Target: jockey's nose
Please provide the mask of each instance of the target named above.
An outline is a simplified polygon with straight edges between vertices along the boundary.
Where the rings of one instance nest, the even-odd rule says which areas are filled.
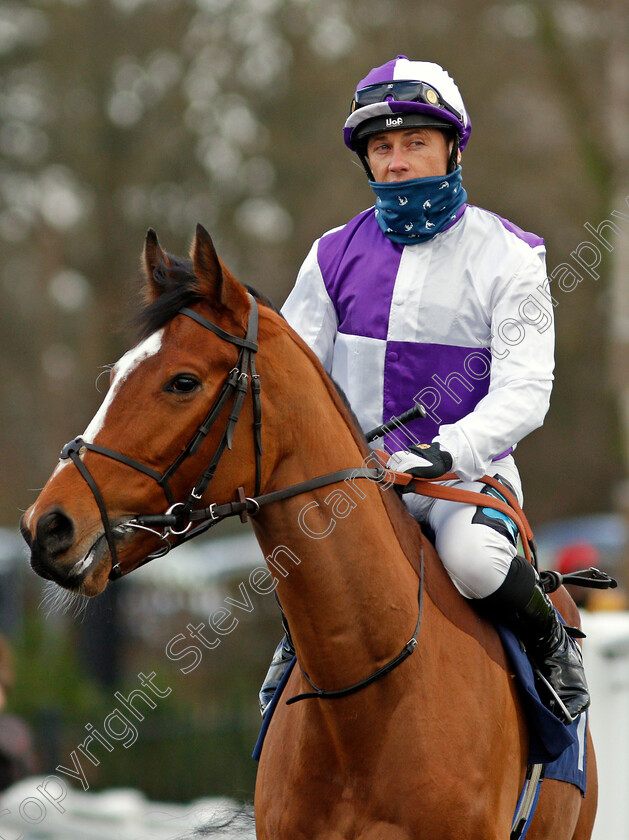
[[[392,148],[388,167],[390,171],[395,173],[408,171],[409,165],[405,151],[400,144],[394,144]]]

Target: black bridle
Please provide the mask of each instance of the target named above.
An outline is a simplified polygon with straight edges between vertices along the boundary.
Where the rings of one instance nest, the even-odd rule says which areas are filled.
[[[211,524],[216,516],[208,509],[193,511],[207,489],[225,449],[231,449],[234,431],[251,381],[255,462],[255,483],[254,496],[259,494],[261,479],[261,458],[262,454],[260,381],[255,366],[255,355],[257,351],[258,309],[256,299],[249,294],[251,307],[245,339],[228,333],[193,310],[183,307],[178,313],[191,319],[223,340],[240,348],[237,362],[230,372],[220,392],[200,425],[188,443],[165,471],[161,473],[123,453],[88,442],[79,436],[64,446],[60,456],[62,460],[71,459],[88,485],[97,503],[112,561],[110,579],[115,580],[124,574],[118,561],[114,533],[101,493],[96,482],[81,457],[88,451],[108,457],[149,476],[162,488],[169,506],[164,514],[144,516],[139,514],[117,527],[124,530],[133,529],[147,531],[164,541],[165,545],[158,551],[148,556],[140,565],[165,554],[173,547],[169,540],[169,536],[182,537],[190,530],[194,519],[209,519]],[[175,501],[169,482],[185,461],[196,453],[225,407],[233,397],[232,405],[224,432],[208,465],[189,493],[185,501]],[[195,531],[189,536],[196,536],[203,528]],[[156,531],[157,527],[165,528],[162,532]]]
[[[245,521],[248,515],[255,515],[263,506],[348,479],[353,480],[358,478],[381,482],[386,474],[385,468],[371,469],[364,467],[339,470],[260,496],[262,454],[260,380],[255,367],[259,313],[255,298],[249,294],[251,306],[245,339],[232,335],[192,310],[184,307],[177,313],[190,318],[222,339],[240,348],[237,364],[230,372],[219,394],[192,438],[166,470],[161,473],[122,453],[76,438],[64,446],[60,458],[72,460],[93,494],[99,510],[112,561],[110,581],[123,577],[115,546],[115,531],[138,530],[147,531],[165,542],[162,549],[147,556],[138,567],[167,553],[173,547],[190,539],[228,517],[238,515]],[[113,459],[154,479],[164,492],[169,508],[162,514],[137,515],[113,529],[101,493],[96,482],[80,456],[89,451]],[[213,503],[203,508],[194,508],[205,493],[226,448],[231,449],[234,431],[249,387],[250,379],[253,404],[253,426],[256,474],[254,496],[246,498],[243,487],[238,488],[238,501],[221,505]],[[226,426],[211,460],[185,501],[175,501],[169,481],[186,460],[194,455],[232,396],[233,401]],[[288,703],[310,698],[331,699],[348,696],[384,677],[411,655],[416,648],[422,617],[424,572],[422,551],[420,572],[418,619],[412,636],[398,655],[367,677],[343,689],[327,690],[315,686],[307,673],[301,671],[313,690],[291,698]],[[383,433],[389,427],[385,426],[373,432]],[[169,541],[170,535],[178,539],[174,545]],[[193,522],[201,522],[199,526],[191,530]]]
[[[364,479],[383,481],[385,469],[349,468],[324,475],[260,496],[262,443],[261,436],[261,387],[255,364],[259,316],[257,303],[253,295],[249,295],[251,307],[245,338],[232,335],[189,308],[184,307],[177,313],[188,317],[223,340],[240,348],[237,363],[231,370],[220,392],[200,425],[188,443],[165,471],[161,473],[123,453],[76,438],[63,447],[60,458],[72,460],[91,491],[98,507],[112,561],[110,580],[115,580],[124,575],[117,557],[115,535],[133,530],[145,531],[163,541],[164,545],[146,557],[136,568],[168,553],[172,548],[197,536],[226,518],[237,515],[245,522],[248,516],[253,516],[264,506],[344,480]],[[163,490],[169,506],[163,514],[137,514],[113,528],[102,495],[94,478],[81,457],[88,451],[115,460],[152,478]],[[234,431],[249,388],[251,382],[255,463],[255,485],[253,497],[247,497],[242,486],[237,489],[238,500],[225,504],[213,503],[206,507],[196,507],[205,493],[226,448],[231,449]],[[169,482],[185,461],[196,453],[212,427],[232,397],[233,401],[225,429],[208,465],[184,501],[176,501]]]

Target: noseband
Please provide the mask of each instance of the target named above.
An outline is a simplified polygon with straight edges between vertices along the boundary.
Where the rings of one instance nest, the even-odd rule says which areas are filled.
[[[245,339],[232,335],[192,310],[184,307],[177,313],[190,318],[225,341],[241,348],[236,365],[230,372],[220,392],[205,418],[183,450],[162,474],[125,454],[86,441],[80,436],[64,446],[59,458],[72,460],[93,494],[99,510],[112,561],[109,579],[115,580],[126,574],[119,563],[115,544],[116,532],[120,535],[130,530],[146,531],[165,543],[159,550],[148,555],[138,566],[165,555],[174,547],[198,535],[228,517],[238,515],[244,523],[249,515],[254,516],[263,506],[277,502],[345,480],[365,479],[381,483],[387,471],[382,466],[372,469],[365,467],[343,469],[313,478],[260,496],[262,459],[260,379],[255,367],[259,313],[256,300],[249,294],[251,306]],[[110,458],[149,476],[162,488],[168,503],[168,509],[162,514],[138,514],[112,528],[102,495],[94,478],[81,457],[88,451]],[[253,497],[246,497],[243,487],[237,488],[238,500],[230,503],[197,507],[214,475],[225,448],[231,449],[234,432],[249,386],[251,380],[255,466],[255,488]],[[176,502],[169,481],[185,461],[195,454],[232,396],[233,401],[224,432],[208,465],[184,502]]]
[[[188,444],[166,470],[161,473],[122,453],[77,438],[65,445],[59,457],[72,460],[89,487],[98,506],[112,562],[109,580],[115,580],[125,575],[118,560],[115,544],[115,531],[122,533],[128,529],[146,531],[164,541],[164,547],[146,557],[137,567],[167,553],[173,547],[195,536],[229,516],[240,515],[242,521],[258,512],[262,506],[273,503],[341,481],[360,478],[380,482],[387,473],[384,467],[343,469],[259,496],[261,484],[261,415],[260,382],[255,367],[255,355],[257,351],[258,309],[256,300],[249,294],[251,306],[245,339],[226,332],[191,309],[183,308],[177,313],[190,318],[222,339],[240,348],[237,364],[230,372],[217,398]],[[113,529],[99,487],[80,456],[89,451],[113,459],[154,479],[162,489],[170,507],[162,514],[137,515]],[[245,497],[244,488],[238,488],[238,501],[220,505],[214,503],[205,508],[196,508],[212,479],[225,448],[231,449],[234,431],[249,385],[251,379],[253,406],[253,425],[256,472],[254,498]],[[232,396],[233,402],[226,426],[212,459],[184,502],[175,502],[169,481],[186,459],[194,455]],[[304,671],[304,677],[314,690],[293,697],[289,702],[312,698],[327,699],[346,696],[354,693],[387,675],[414,652],[421,623],[423,599],[423,552],[421,554],[418,620],[412,636],[397,656],[366,678],[344,689],[328,691],[317,687]],[[201,525],[190,531],[193,521],[201,521]],[[169,536],[175,536],[177,543],[170,543]]]
[[[117,527],[123,531],[130,529],[147,531],[164,541],[165,545],[158,551],[148,556],[140,565],[167,553],[173,546],[169,540],[170,536],[180,537],[190,531],[193,519],[219,519],[213,511],[216,506],[200,510],[194,517],[194,507],[201,499],[214,475],[225,448],[231,449],[234,431],[251,381],[251,389],[253,404],[253,426],[256,476],[254,495],[259,495],[261,480],[261,459],[262,455],[260,381],[255,366],[255,355],[257,351],[258,309],[255,298],[248,294],[251,306],[245,339],[232,335],[189,308],[181,308],[178,314],[187,316],[223,340],[240,348],[237,364],[230,372],[219,394],[200,425],[186,446],[165,471],[161,473],[124,454],[86,441],[79,436],[63,447],[60,458],[72,460],[89,487],[98,506],[112,561],[112,568],[109,577],[113,581],[124,574],[117,557],[114,532],[98,485],[82,459],[87,450],[117,461],[150,477],[162,488],[169,506],[164,514],[144,516],[139,514]],[[232,396],[233,401],[225,429],[211,460],[183,503],[175,501],[169,482],[185,461],[195,454]],[[249,501],[241,490],[241,501],[247,509]],[[187,537],[195,535],[206,528],[202,526]]]

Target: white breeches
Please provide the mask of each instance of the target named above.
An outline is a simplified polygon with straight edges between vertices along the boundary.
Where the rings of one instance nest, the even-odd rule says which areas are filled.
[[[490,510],[455,502],[424,497],[417,494],[407,494],[402,497],[410,513],[421,523],[427,523],[434,533],[436,549],[448,573],[461,594],[469,598],[483,598],[495,592],[503,582],[517,550],[514,540],[507,535],[513,528],[511,521],[507,522],[503,516]],[[488,474],[507,481],[522,506],[523,498],[520,477],[512,456],[508,456],[493,464]],[[479,492],[487,486],[479,481],[475,482],[456,480],[441,483],[459,489]]]

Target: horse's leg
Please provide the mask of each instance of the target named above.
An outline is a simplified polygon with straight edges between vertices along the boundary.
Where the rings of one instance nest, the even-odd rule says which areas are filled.
[[[598,795],[598,781],[596,759],[592,741],[588,726],[587,741],[587,783],[586,796],[582,803],[578,821],[576,828],[571,840],[587,840],[591,837],[597,809]]]
[[[578,823],[582,801],[581,793],[577,787],[571,784],[551,779],[547,779],[542,782],[542,787],[537,807],[526,840],[572,840]]]
[[[549,779],[543,780],[539,801],[526,840],[590,840],[596,812],[598,789],[596,763],[591,737],[588,728],[587,743],[587,793],[584,799],[577,787],[571,784]]]

